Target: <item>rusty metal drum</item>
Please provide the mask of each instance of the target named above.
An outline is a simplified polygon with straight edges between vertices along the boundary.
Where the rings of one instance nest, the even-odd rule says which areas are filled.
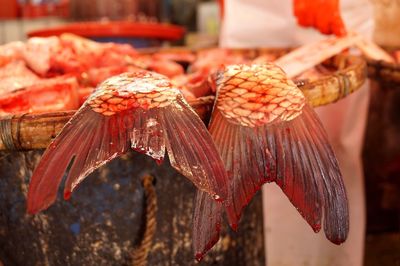
[[[191,265],[195,263],[191,242],[193,203],[196,189],[186,178],[179,174],[166,162],[159,166],[150,158],[133,152],[114,161],[90,175],[75,193],[69,201],[64,201],[61,196],[54,205],[47,210],[35,216],[25,214],[26,194],[29,180],[33,168],[40,158],[42,151],[31,151],[27,152],[2,152],[0,166],[1,177],[0,182],[1,211],[0,220],[0,257],[4,265],[132,265],[131,253],[140,243],[145,225],[146,214],[144,192],[140,179],[146,174],[152,175],[155,179],[154,185],[157,197],[156,231],[147,260],[148,265]],[[235,233],[225,227],[220,243],[204,259],[204,265],[264,265],[263,226],[261,200],[259,194],[252,202],[243,218],[239,232]]]

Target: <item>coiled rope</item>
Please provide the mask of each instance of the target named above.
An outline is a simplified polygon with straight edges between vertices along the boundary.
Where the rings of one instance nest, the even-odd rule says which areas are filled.
[[[156,231],[156,227],[157,197],[154,185],[154,179],[151,175],[147,175],[142,178],[142,183],[144,190],[144,194],[146,207],[145,216],[145,227],[143,236],[138,246],[131,253],[132,265],[137,266],[147,266],[147,258],[149,253],[151,249],[153,238]]]

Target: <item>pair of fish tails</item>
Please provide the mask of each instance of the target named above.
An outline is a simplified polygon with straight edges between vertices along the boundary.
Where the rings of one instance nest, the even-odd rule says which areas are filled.
[[[122,74],[104,81],[65,126],[45,152],[32,177],[28,193],[28,213],[35,213],[47,208],[55,201],[62,177],[73,159],[64,187],[64,197],[68,199],[72,192],[83,179],[100,166],[132,149],[145,154],[159,162],[163,161],[166,150],[173,167],[194,183],[199,190],[195,200],[193,243],[198,260],[218,241],[224,211],[232,228],[236,229],[243,209],[265,182],[276,182],[305,219],[316,232],[320,230],[323,217],[326,237],[335,243],[344,242],[348,232],[348,210],[345,190],[337,161],[322,126],[311,107],[304,103],[304,96],[278,67],[271,64],[246,66],[228,66],[218,82],[217,101],[214,108],[209,132],[201,120],[183,98],[181,93],[163,76],[152,72],[142,71]]]
[[[193,245],[198,258],[205,254],[219,239],[221,217],[225,209],[230,226],[236,227],[242,211],[263,183],[274,181],[283,191],[302,216],[317,233],[320,229],[323,217],[326,237],[335,244],[341,244],[347,237],[349,227],[347,198],[341,174],[336,157],[329,143],[325,132],[314,110],[306,103],[300,115],[290,121],[277,121],[255,128],[239,126],[231,123],[220,114],[218,110],[214,110],[213,119],[210,126],[210,132],[222,157],[231,180],[231,185],[227,203],[222,204],[214,202],[202,192],[198,192],[196,199],[193,234]],[[195,217],[203,212],[203,217]]]
[[[47,208],[55,201],[62,178],[69,164],[73,160],[66,181],[64,191],[64,196],[67,200],[75,188],[85,177],[102,165],[132,149],[145,154],[159,162],[163,161],[166,149],[169,155],[172,166],[195,184],[197,188],[210,195],[214,199],[222,201],[227,197],[227,175],[221,160],[206,127],[194,111],[183,98],[179,91],[172,88],[168,90],[162,87],[169,88],[170,84],[164,76],[150,72],[122,74],[103,83],[99,88],[76,113],[48,147],[32,176],[28,193],[28,213],[35,213]],[[130,106],[111,106],[111,103],[122,103],[124,98],[135,104]],[[99,107],[104,105],[104,110]],[[108,104],[103,103],[108,100]]]

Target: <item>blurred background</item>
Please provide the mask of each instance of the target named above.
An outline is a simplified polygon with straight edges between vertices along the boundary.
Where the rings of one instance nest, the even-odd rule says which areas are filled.
[[[185,27],[186,32],[185,37],[174,43],[181,45],[200,45],[215,44],[217,39],[219,28],[219,11],[217,2],[208,0],[93,0],[0,0],[0,44],[26,39],[29,32],[50,27],[64,25],[73,22],[102,21],[123,21],[154,24],[163,24],[168,23]],[[118,31],[117,28],[112,31]]]

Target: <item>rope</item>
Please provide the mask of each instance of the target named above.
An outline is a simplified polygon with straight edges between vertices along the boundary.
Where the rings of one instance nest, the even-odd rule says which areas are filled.
[[[133,250],[131,254],[132,261],[132,265],[137,266],[147,266],[147,257],[152,245],[152,241],[156,230],[156,223],[157,201],[157,197],[155,189],[153,183],[154,179],[151,175],[147,175],[142,178],[142,184],[144,189],[146,204],[145,230],[144,231],[143,237],[138,247]]]
[[[14,143],[14,141],[12,135],[12,116],[6,116],[0,120],[0,139],[7,150],[16,150],[16,146]]]
[[[16,131],[16,142],[14,139],[12,129],[12,120],[16,117],[13,115],[9,115],[5,116],[0,119],[0,140],[3,144],[6,150],[10,151],[21,150],[22,150],[21,138],[20,134],[21,128],[21,121],[22,119],[26,114],[27,113],[20,115],[17,122]]]

